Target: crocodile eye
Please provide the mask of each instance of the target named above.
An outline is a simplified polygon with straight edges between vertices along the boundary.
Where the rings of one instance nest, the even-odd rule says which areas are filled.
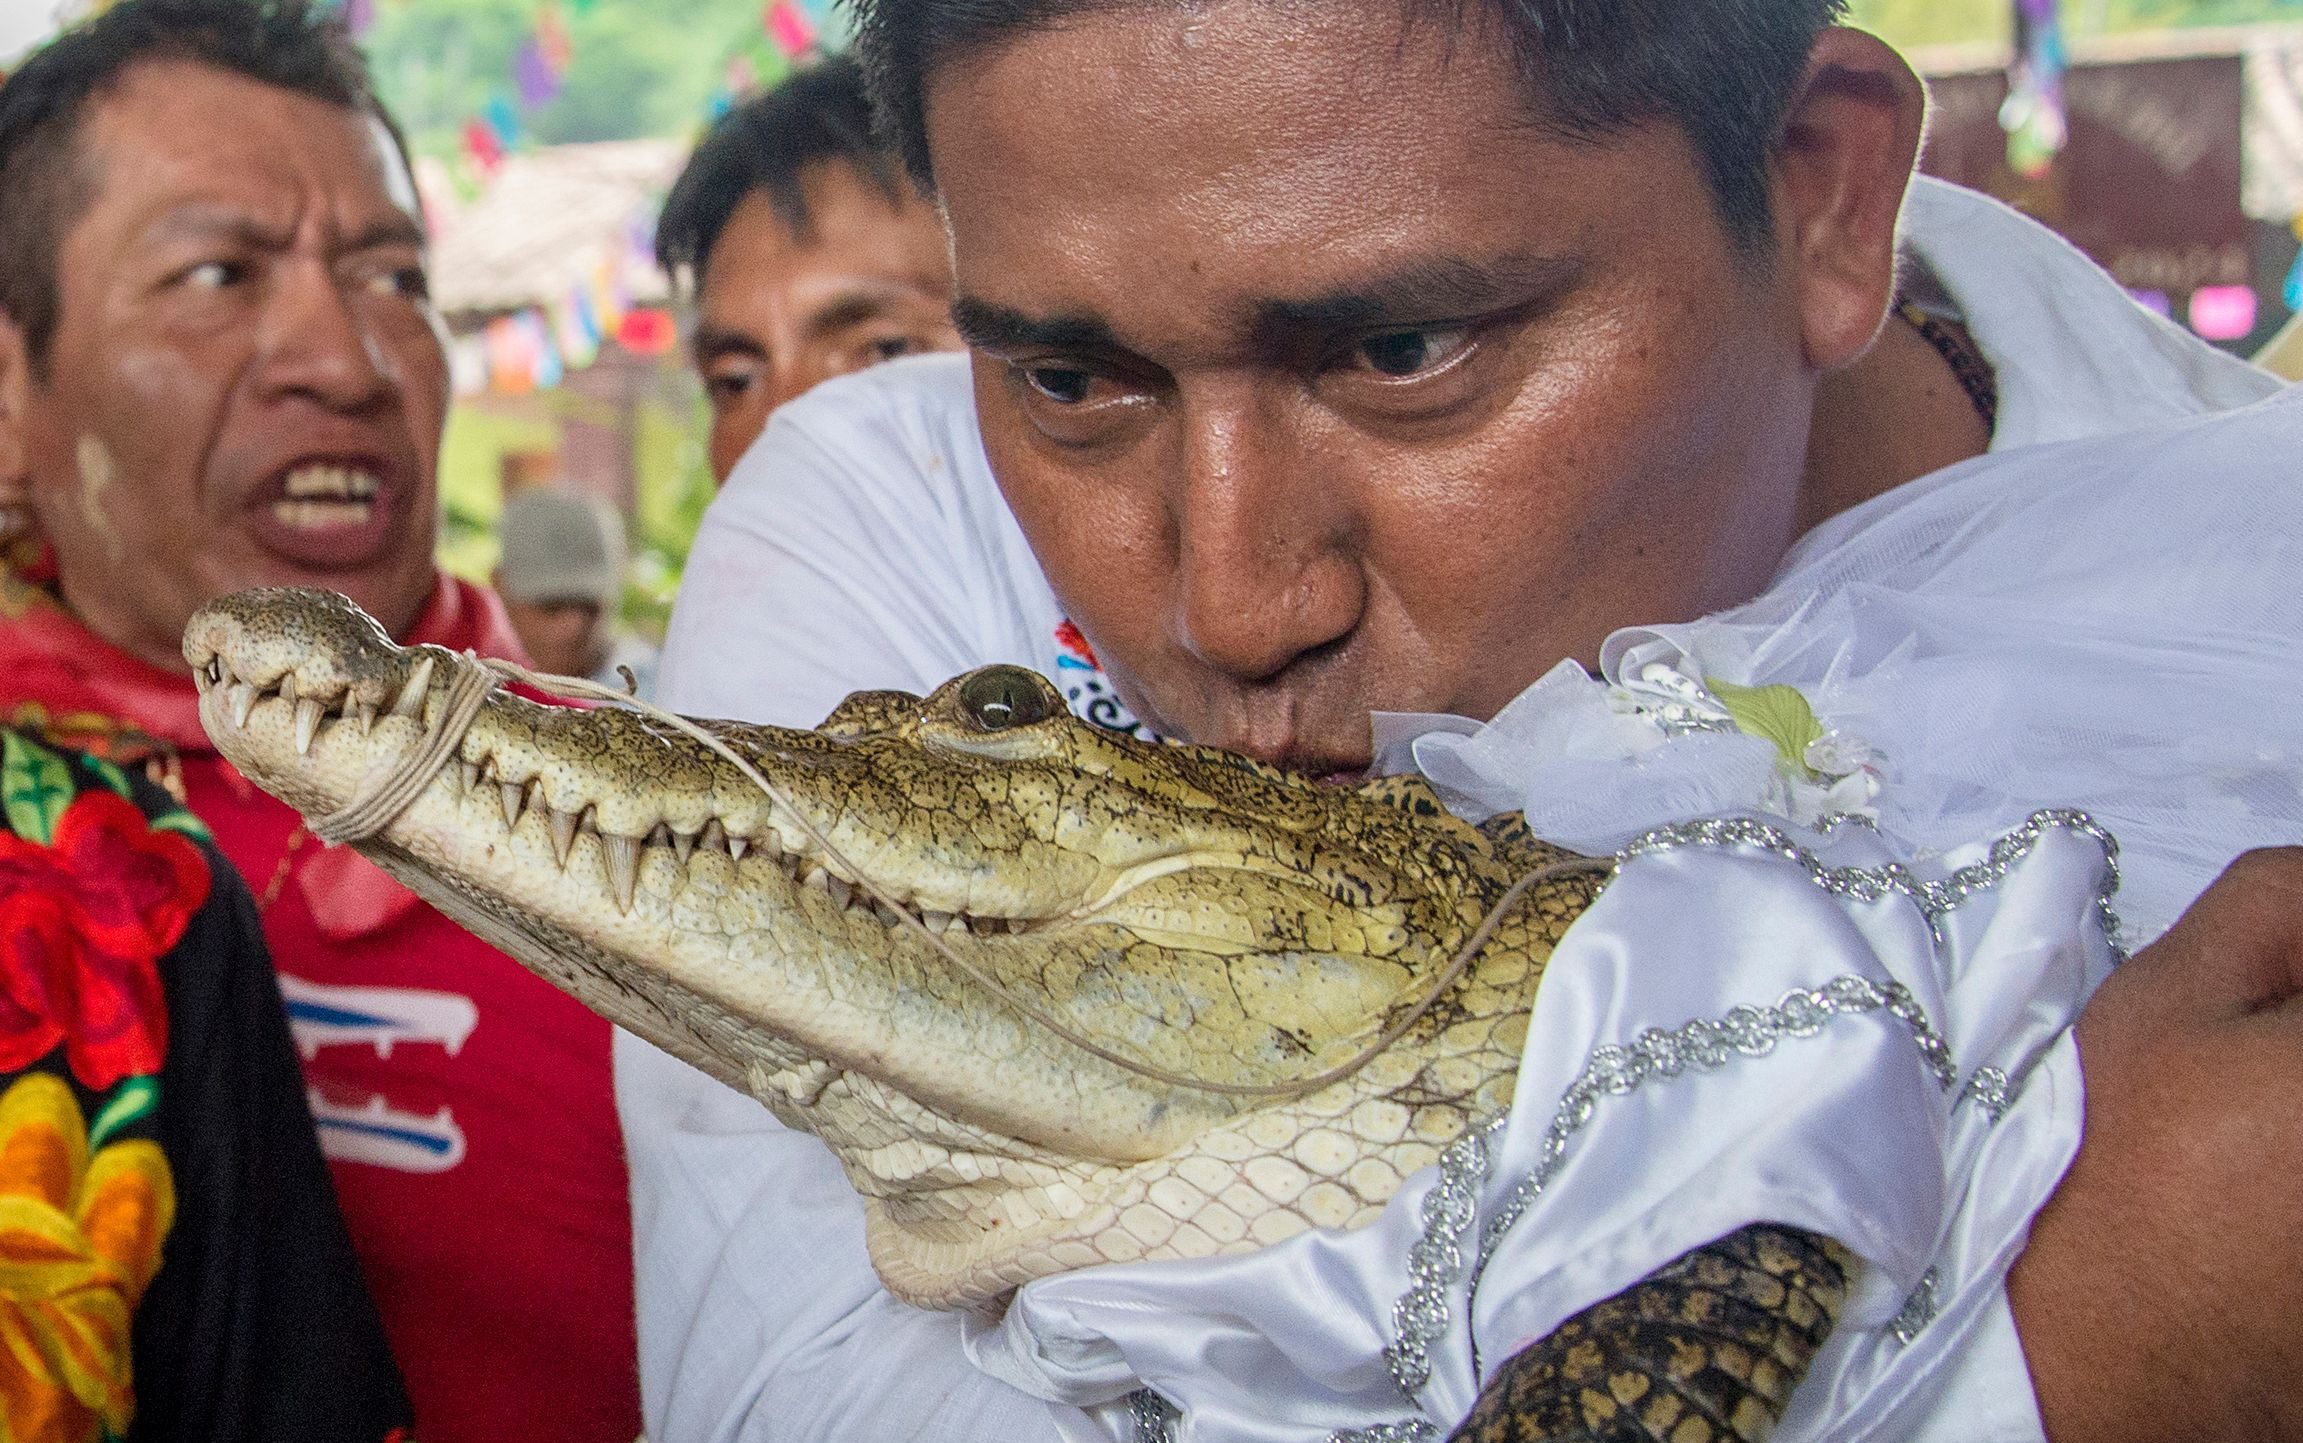
[[[994,732],[1033,725],[1047,719],[1051,712],[1045,687],[1036,674],[1018,667],[999,666],[979,671],[962,682],[958,696],[970,720],[983,731]]]

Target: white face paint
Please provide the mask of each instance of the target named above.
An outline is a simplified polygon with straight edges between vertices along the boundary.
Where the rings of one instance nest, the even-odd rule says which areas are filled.
[[[117,479],[117,467],[111,452],[101,439],[92,433],[84,433],[77,442],[76,451],[80,509],[90,531],[103,539],[107,551],[116,562],[122,557],[124,546],[118,530],[105,510],[106,496]]]

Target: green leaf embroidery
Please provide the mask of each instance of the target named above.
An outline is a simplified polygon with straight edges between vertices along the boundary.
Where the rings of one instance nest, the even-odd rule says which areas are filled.
[[[150,823],[152,829],[178,832],[197,841],[213,844],[213,835],[205,823],[192,813],[182,810],[171,810]]]
[[[1707,677],[1704,683],[1742,732],[1769,742],[1778,752],[1778,765],[1787,775],[1813,780],[1813,774],[1805,758],[1809,747],[1824,736],[1824,730],[1805,698],[1793,687],[1781,685],[1748,688]]]
[[[88,1145],[94,1150],[119,1131],[153,1112],[157,1107],[160,1089],[156,1078],[147,1075],[126,1079],[101,1108],[91,1126]]]
[[[87,756],[83,760],[109,788],[125,799],[133,801],[133,791],[126,775],[115,763],[99,757]]]
[[[13,732],[8,732],[0,746],[0,800],[8,825],[18,836],[45,846],[52,843],[56,825],[72,799],[74,788],[70,771],[58,755]]]

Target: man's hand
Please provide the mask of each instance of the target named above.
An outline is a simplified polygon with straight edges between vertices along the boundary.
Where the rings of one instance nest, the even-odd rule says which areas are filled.
[[[2008,1288],[2052,1443],[2100,1443],[2177,1438],[2232,1440],[2303,1439],[2303,848],[2242,856],[2170,931],[2111,977],[2076,1026],[2087,1096],[2082,1148],[2013,1271]]]

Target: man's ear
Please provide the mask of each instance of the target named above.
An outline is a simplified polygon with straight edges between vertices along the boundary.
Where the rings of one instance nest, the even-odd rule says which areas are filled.
[[[4,312],[0,312],[0,509],[29,507],[30,442],[28,436],[30,397],[33,382],[30,351],[22,329]]]
[[[1921,81],[1893,47],[1859,30],[1833,26],[1821,34],[1810,55],[1806,74],[1792,104],[1776,161],[1773,188],[1781,257],[1795,268],[1808,361],[1819,370],[1833,369],[1857,359],[1875,338],[1895,295],[1898,223],[1923,136],[1926,101]]]

